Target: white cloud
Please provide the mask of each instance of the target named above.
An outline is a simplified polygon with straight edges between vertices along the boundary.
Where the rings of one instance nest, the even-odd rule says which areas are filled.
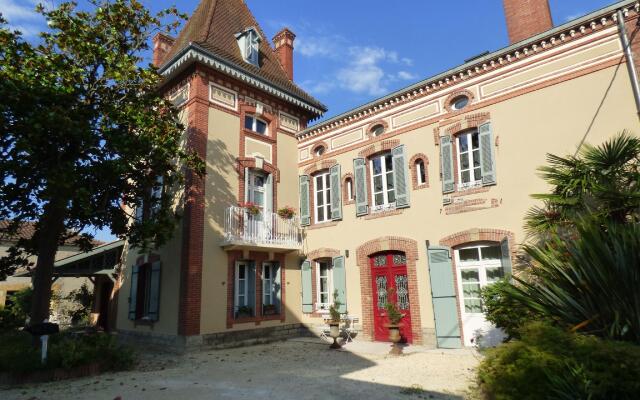
[[[407,71],[399,71],[397,75],[398,78],[402,80],[412,80],[417,79],[416,75],[411,73]]]
[[[35,36],[42,30],[44,20],[42,16],[35,11],[35,6],[43,1],[37,0],[0,0],[0,12],[7,21],[10,28],[12,29],[21,31],[26,37]]]

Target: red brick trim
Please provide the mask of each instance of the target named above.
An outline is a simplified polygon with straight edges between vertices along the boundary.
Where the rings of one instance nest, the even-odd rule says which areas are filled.
[[[389,133],[389,126],[387,122],[383,119],[379,119],[372,122],[367,126],[365,130],[365,134],[368,139],[378,138],[383,136],[388,133]],[[373,135],[372,129],[377,125],[381,125],[384,127],[384,131],[382,135],[376,136]]]
[[[472,114],[464,116],[464,119],[457,122],[445,129],[445,135],[454,135],[458,133],[466,130],[478,128],[483,122],[489,121],[491,117],[489,112],[482,112],[478,113]]]
[[[417,268],[418,252],[417,241],[407,238],[387,236],[372,240],[363,244],[356,249],[357,261],[360,271],[361,300],[362,308],[362,319],[363,337],[367,340],[373,340],[374,336],[373,305],[373,297],[371,281],[371,271],[369,261],[369,257],[377,253],[387,251],[400,251],[405,253],[407,260],[407,269],[409,284],[409,298],[411,306],[411,326],[414,344],[423,344],[421,324],[419,293],[417,275]]]
[[[400,145],[400,139],[392,139],[390,140],[383,140],[382,142],[376,143],[366,147],[357,154],[360,157],[368,158],[378,153],[385,151],[389,151],[396,147]]]
[[[278,320],[285,323],[286,317],[286,276],[285,255],[281,253],[275,253],[271,260],[268,252],[249,252],[248,260],[243,257],[243,251],[229,251],[227,254],[228,263],[227,284],[227,302],[226,325],[227,329],[231,328],[236,324],[254,323],[257,327],[262,321],[269,321]],[[255,278],[255,302],[254,307],[255,313],[254,317],[235,319],[233,310],[234,306],[235,265],[237,261],[254,261],[256,269]],[[274,315],[262,315],[262,265],[266,262],[278,262],[280,266],[281,296],[280,314]]]
[[[329,221],[325,222],[319,223],[314,223],[304,228],[306,230],[314,230],[324,228],[337,226],[338,225],[338,221]]]
[[[325,155],[330,151],[330,147],[328,145],[325,141],[319,141],[312,146],[311,150],[311,154],[310,154],[313,159],[317,159],[321,158]],[[320,146],[324,148],[324,154],[319,156],[315,154],[317,150]]]
[[[355,189],[354,182],[355,182],[353,173],[349,172],[350,173],[343,174],[342,181],[342,189],[343,205],[348,205],[355,204]],[[350,200],[348,197],[348,179],[351,183],[351,191],[352,197]]]
[[[340,251],[336,249],[328,248],[320,248],[312,251],[308,253],[306,258],[309,260],[315,260],[321,258],[332,258],[340,256]]]
[[[185,336],[200,335],[201,302],[204,232],[205,190],[205,177],[199,177],[191,170],[187,170],[185,180],[185,202],[183,220],[183,234],[180,273],[180,288],[178,326],[178,334]],[[201,71],[200,67],[196,67],[197,73],[193,75],[190,84],[190,102],[186,107],[188,119],[187,128],[187,149],[193,151],[205,161],[207,156],[208,125],[209,109],[209,96],[208,81]]]
[[[427,188],[429,187],[429,175],[428,171],[429,161],[427,156],[423,153],[418,153],[411,158],[409,162],[409,169],[411,172],[411,176],[412,186],[413,190],[417,190]],[[422,160],[424,167],[425,178],[425,182],[421,184],[418,183],[418,175],[416,162],[419,160]]]
[[[445,206],[444,209],[446,215],[458,214],[475,211],[499,207],[501,202],[497,199],[475,198],[477,199],[464,200],[464,201]],[[490,200],[490,204],[485,204]]]
[[[475,100],[475,95],[470,91],[466,89],[462,89],[453,92],[445,98],[444,103],[444,107],[447,112],[454,113],[460,113],[465,112],[466,106],[462,109],[458,110],[454,110],[451,103],[454,99],[460,96],[464,96],[468,97],[469,101],[468,105],[471,105]]]
[[[318,161],[304,169],[304,174],[307,175],[312,175],[318,172],[329,169],[337,164],[337,161],[334,159],[325,159],[327,160]]]
[[[317,309],[317,284],[316,280],[317,270],[317,261],[324,259],[331,259],[340,255],[340,250],[329,248],[319,248],[308,253],[306,258],[311,262],[312,286],[312,313],[304,313],[313,318],[322,318],[326,317],[327,313]]]
[[[371,212],[363,217],[364,220],[370,220],[382,218],[392,216],[398,215],[403,213],[404,209],[390,209],[392,210],[387,210],[375,212]]]

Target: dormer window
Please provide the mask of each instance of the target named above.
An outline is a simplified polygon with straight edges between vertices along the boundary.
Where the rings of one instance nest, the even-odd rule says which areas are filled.
[[[242,54],[243,59],[247,62],[259,68],[259,51],[260,43],[262,40],[261,36],[255,28],[252,27],[236,35],[237,41]]]

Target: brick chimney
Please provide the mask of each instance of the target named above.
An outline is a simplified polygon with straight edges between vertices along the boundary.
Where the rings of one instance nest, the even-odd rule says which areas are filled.
[[[166,61],[165,58],[168,53],[175,42],[174,38],[166,34],[160,32],[155,35],[153,39],[153,66],[159,67]]]
[[[296,35],[292,31],[287,28],[284,28],[272,38],[275,46],[275,50],[278,56],[280,62],[290,80],[293,80],[293,53],[294,49],[293,45]]]
[[[531,37],[548,30],[553,27],[553,23],[548,0],[503,0],[504,7],[510,43],[512,44]]]

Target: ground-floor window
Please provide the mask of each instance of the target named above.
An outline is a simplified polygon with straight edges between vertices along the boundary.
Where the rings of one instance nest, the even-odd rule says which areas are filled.
[[[161,263],[159,262],[148,263],[134,266],[132,270],[129,303],[129,319],[134,320],[140,320],[157,321],[159,317],[160,289],[160,281]]]
[[[280,269],[278,263],[264,263],[262,271],[263,308],[263,315],[275,315],[280,313],[280,300],[281,296],[280,273]]]
[[[236,263],[235,274],[235,291],[234,312],[235,318],[243,318],[255,316],[255,266],[254,262],[242,261]]]
[[[329,258],[325,260],[318,260],[316,263],[317,274],[316,279],[317,305],[317,309],[322,310],[328,310],[332,302],[332,262]]]
[[[468,314],[481,314],[483,311],[483,306],[480,295],[480,292],[482,288],[495,282],[504,276],[504,268],[501,262],[502,255],[500,246],[497,244],[490,244],[488,245],[478,245],[460,248],[456,252],[457,260],[463,305],[464,312]]]

